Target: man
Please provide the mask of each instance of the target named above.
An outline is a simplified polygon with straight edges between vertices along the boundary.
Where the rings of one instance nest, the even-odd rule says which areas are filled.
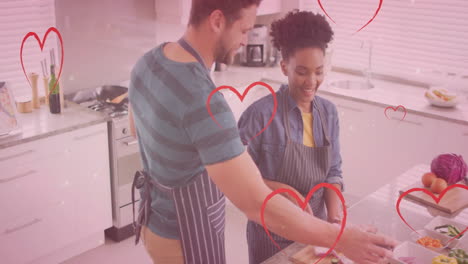
[[[221,93],[214,94],[209,103],[213,115],[222,128],[213,121],[206,108],[207,98],[216,87],[210,78],[208,70],[214,62],[230,63],[236,50],[246,43],[247,33],[254,25],[258,5],[261,0],[193,0],[190,21],[184,36],[176,43],[165,43],[145,54],[137,63],[132,72],[129,97],[131,105],[130,122],[134,121],[145,172],[135,174],[134,186],[141,189],[142,202],[136,233],[138,242],[140,231],[146,248],[154,263],[180,263],[225,264],[224,243],[224,194],[251,220],[260,223],[260,212],[264,199],[273,191],[265,185],[256,166],[246,151],[240,139],[236,121]],[[280,194],[270,200],[264,214],[268,228],[280,236],[303,243],[326,247],[332,246],[339,232],[339,227],[316,218],[295,206]],[[395,242],[385,237],[365,232],[355,228],[347,228],[336,248],[350,258],[365,264],[377,263],[392,253],[383,247],[395,247]]]

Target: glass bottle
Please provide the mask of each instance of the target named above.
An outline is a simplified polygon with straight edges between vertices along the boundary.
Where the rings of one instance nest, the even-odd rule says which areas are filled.
[[[55,75],[55,65],[52,64],[50,67],[51,71],[51,76],[49,84],[49,104],[50,112],[54,114],[60,113],[60,97],[59,93],[60,87]],[[54,87],[55,84],[55,89]]]

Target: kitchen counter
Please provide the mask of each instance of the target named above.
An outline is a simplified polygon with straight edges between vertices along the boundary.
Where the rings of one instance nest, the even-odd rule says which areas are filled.
[[[405,189],[416,182],[420,181],[421,175],[430,170],[429,165],[419,165],[412,168],[397,178],[392,182],[385,185],[348,209],[348,224],[371,224],[377,227],[380,232],[402,242],[410,239],[410,235],[412,231],[399,217],[395,207],[399,196],[399,190]],[[415,230],[420,230],[432,219],[438,215],[452,219],[468,226],[468,207],[451,216],[435,209],[430,208],[405,199],[400,203],[400,211],[408,223],[412,225]],[[262,263],[265,264],[293,263],[288,258],[306,246],[299,243],[294,243]],[[462,238],[466,241],[468,239]]]
[[[0,149],[11,147],[20,144],[44,138],[93,125],[109,121],[110,117],[102,113],[90,110],[72,102],[67,101],[67,106],[61,114],[51,114],[47,105],[43,105],[38,109],[34,109],[32,113],[18,113],[17,117],[20,124],[20,130],[12,132],[10,135],[2,136],[0,138]]]
[[[324,84],[319,88],[318,95],[322,94],[328,94],[335,95],[355,101],[378,105],[385,107],[403,105],[407,110],[407,114],[416,114],[436,119],[443,120],[460,124],[468,125],[468,100],[464,99],[454,108],[441,108],[430,105],[424,96],[426,89],[416,86],[406,85],[380,80],[373,80],[375,88],[368,90],[351,90],[336,88],[329,86],[330,81],[347,79],[352,80],[363,79],[363,77],[336,72],[331,72],[326,78]],[[228,85],[235,87],[242,93],[247,85],[257,81],[263,81],[271,84],[273,89],[278,90],[280,83],[287,83],[287,78],[284,76],[279,67],[266,68],[231,66],[225,71],[212,73],[212,78],[217,86]],[[269,93],[266,89],[258,89],[264,91],[259,91],[253,97],[263,96]]]

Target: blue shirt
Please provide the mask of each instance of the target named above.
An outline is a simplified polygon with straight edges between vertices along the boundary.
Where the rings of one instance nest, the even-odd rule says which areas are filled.
[[[288,112],[290,123],[291,140],[297,142],[303,143],[303,137],[304,125],[300,110],[295,101],[289,94],[287,85],[282,85],[276,95],[278,104],[275,116],[268,128],[261,134],[253,139],[250,139],[267,125],[273,111],[274,102],[271,94],[256,101],[246,109],[239,119],[238,124],[241,138],[243,142],[248,142],[248,151],[264,178],[271,180],[275,179],[274,175],[279,171],[285,150],[286,144],[286,134],[282,118],[284,110],[282,103],[283,96],[287,96]],[[331,102],[319,96],[314,96],[316,103],[322,106],[322,116],[327,119],[328,128],[331,147],[331,158],[330,169],[325,182],[332,184],[340,184],[343,192],[344,188],[341,166],[342,162],[340,153],[339,134],[339,121],[336,106]],[[315,105],[313,111],[313,132],[315,144],[318,147],[323,146],[325,141],[323,135],[322,124]]]
[[[132,107],[138,138],[140,151],[144,168],[152,178],[164,185],[175,187],[183,185],[204,171],[206,165],[214,164],[234,158],[245,151],[245,147],[241,142],[235,118],[229,106],[221,93],[215,93],[211,99],[210,104],[213,115],[222,127],[216,124],[207,111],[206,103],[209,95],[216,88],[201,64],[197,62],[182,63],[170,60],[162,53],[165,43],[147,52],[143,57],[139,59],[132,71],[129,92],[129,99]],[[151,194],[152,200],[148,226],[150,230],[162,237],[175,239],[179,238],[175,206],[172,199],[155,188]]]

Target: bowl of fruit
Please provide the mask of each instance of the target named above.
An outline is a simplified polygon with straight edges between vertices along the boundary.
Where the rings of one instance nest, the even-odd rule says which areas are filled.
[[[458,97],[454,92],[442,87],[438,86],[434,86],[424,93],[426,98],[432,105],[440,107],[452,107],[456,106],[459,102],[459,98]]]

